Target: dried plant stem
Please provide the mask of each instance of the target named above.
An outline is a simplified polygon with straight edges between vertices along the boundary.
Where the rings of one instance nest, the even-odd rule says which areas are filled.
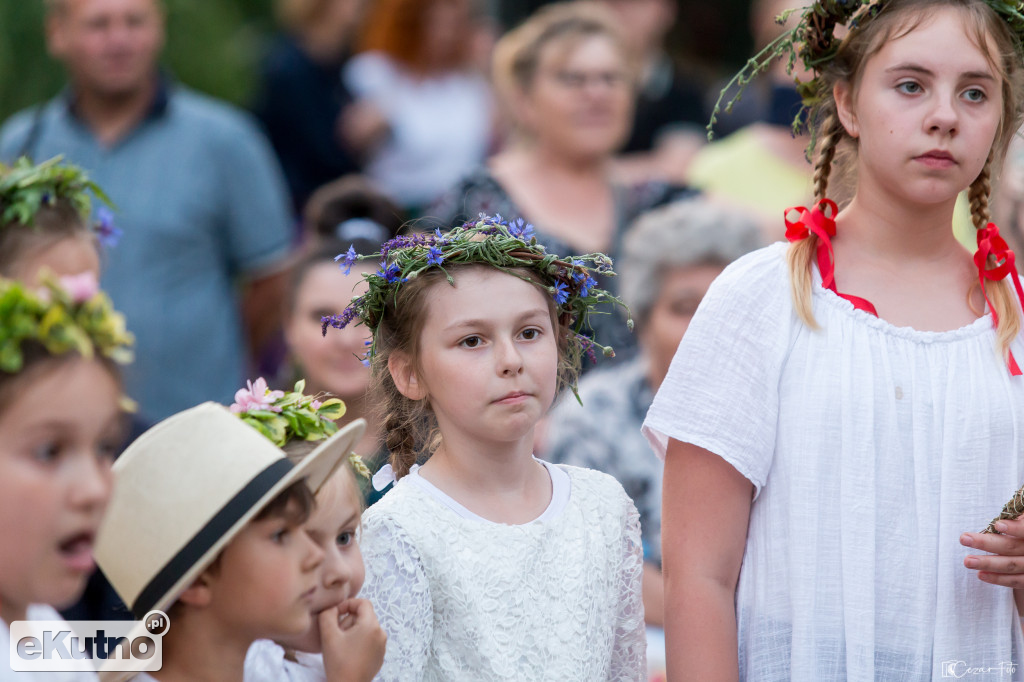
[[[990,533],[999,534],[994,525],[997,521],[1004,520],[1015,520],[1024,513],[1024,486],[1022,486],[1004,506],[1000,514],[991,521],[982,533]]]

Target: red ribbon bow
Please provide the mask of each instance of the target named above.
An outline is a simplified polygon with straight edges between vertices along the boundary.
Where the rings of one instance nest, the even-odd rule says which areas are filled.
[[[842,298],[851,302],[855,307],[877,317],[877,312],[872,303],[860,297],[839,293],[836,287],[834,273],[834,257],[831,239],[837,233],[834,217],[838,212],[837,204],[829,199],[823,199],[810,209],[803,207],[793,207],[786,210],[784,216],[786,227],[786,238],[791,242],[801,241],[814,233],[819,239],[816,249],[817,263],[822,279],[822,286],[832,291]],[[799,212],[799,218],[792,222],[788,217],[791,212]]]
[[[999,234],[998,226],[990,222],[986,227],[977,231],[978,249],[974,255],[974,261],[979,271],[979,281],[983,295],[992,314],[994,327],[998,327],[999,321],[998,315],[987,295],[985,288],[985,280],[999,281],[1010,275],[1018,295],[1018,301],[1024,301],[1024,292],[1015,265],[1015,255],[1006,242]],[[1008,363],[1012,375],[1021,377],[1022,373],[1014,358],[1013,353],[1008,352]],[[994,264],[989,268],[990,257]]]

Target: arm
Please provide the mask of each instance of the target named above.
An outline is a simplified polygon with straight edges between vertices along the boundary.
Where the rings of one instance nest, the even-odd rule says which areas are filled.
[[[663,564],[665,587],[667,677],[673,681],[690,680],[738,680],[738,655],[735,592],[744,551],[753,489],[753,485],[725,460],[703,448],[673,440],[669,442],[666,455],[663,503]]]
[[[639,513],[622,490],[621,495],[625,513],[625,522],[622,535],[623,548],[618,585],[620,592],[618,601],[619,609],[616,625],[616,637],[611,656],[609,680],[628,682],[643,682],[646,678],[646,632],[644,619],[642,591],[643,554],[640,532]]]
[[[664,627],[665,610],[664,605],[664,579],[660,568],[655,564],[648,562],[643,563],[643,601],[646,624],[656,627]]]
[[[360,595],[372,603],[380,624],[388,637],[383,666],[375,679],[379,682],[415,682],[423,678],[433,636],[433,608],[429,583],[415,547],[399,527],[392,525],[385,519],[364,520],[365,539],[362,546],[367,575]]]

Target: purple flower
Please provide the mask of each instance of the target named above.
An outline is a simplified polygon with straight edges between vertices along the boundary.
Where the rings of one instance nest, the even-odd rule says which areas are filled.
[[[322,330],[322,335],[326,336],[327,328],[330,327],[338,329],[343,329],[358,315],[358,305],[361,304],[361,299],[356,299],[353,304],[347,307],[341,315],[321,316]]]
[[[268,410],[276,412],[280,412],[282,408],[273,406],[273,402],[285,396],[283,391],[270,391],[264,378],[260,377],[255,382],[247,380],[247,388],[239,389],[235,395],[235,402],[229,408],[232,413],[243,413],[255,410]]]
[[[440,229],[436,228],[434,232],[435,240],[436,238],[436,243],[443,245],[447,244],[447,241]]]
[[[573,259],[571,262],[572,267],[571,276],[575,282],[583,282],[586,276],[584,269],[585,265],[583,261],[578,259]]]
[[[349,275],[352,266],[358,258],[358,255],[354,249],[354,245],[350,245],[346,253],[337,255],[334,259],[335,262],[344,259],[339,265],[345,275]]]
[[[534,228],[532,224],[526,223],[525,226],[523,218],[519,218],[509,225],[509,231],[512,236],[527,242],[534,237]]]
[[[594,345],[592,340],[583,334],[576,334],[581,348],[586,357],[589,358],[592,364],[597,364],[597,359],[594,349]]]
[[[440,249],[436,247],[430,247],[427,259],[427,264],[439,266],[443,263],[444,257]]]
[[[113,220],[113,213],[105,207],[100,207],[97,211],[97,220],[94,226],[94,230],[101,245],[106,248],[112,248],[116,246],[124,232],[115,226]]]
[[[555,283],[553,295],[556,303],[560,305],[565,303],[569,297],[569,291],[568,287],[564,282],[559,281]]]

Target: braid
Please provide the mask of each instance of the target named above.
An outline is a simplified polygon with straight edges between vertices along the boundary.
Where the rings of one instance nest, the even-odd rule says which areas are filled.
[[[1010,285],[1003,279],[1002,281],[992,281],[986,284],[986,291],[999,321],[997,332],[997,346],[1002,356],[1006,356],[1010,345],[1021,330],[1021,318],[1015,294],[1011,290]],[[983,229],[991,220],[989,205],[989,199],[991,191],[991,170],[992,160],[991,155],[982,171],[968,189],[968,196],[972,221],[976,229]],[[994,265],[993,261],[988,265]]]
[[[411,467],[415,463],[417,448],[416,430],[412,427],[406,414],[408,407],[404,403],[407,399],[399,393],[393,382],[386,382],[391,385],[384,388],[386,395],[385,400],[383,426],[385,434],[385,445],[390,455],[390,461],[396,477],[400,478],[408,473]]]
[[[990,156],[978,177],[973,181],[968,190],[968,196],[972,221],[976,229],[983,229],[991,219],[989,207],[989,199],[991,192],[991,170],[992,160]]]
[[[812,285],[811,266],[816,249],[818,240],[813,234],[806,238],[792,244],[786,254],[790,273],[791,293],[795,310],[803,322],[812,329],[819,328],[812,312]],[[820,126],[822,136],[813,174],[813,187],[816,201],[826,198],[826,194],[832,163],[836,155],[837,148],[846,133],[834,109],[827,112]]]
[[[837,148],[845,132],[836,112],[834,110],[827,113],[821,125],[822,136],[813,174],[813,187],[815,200],[825,199],[832,163],[835,157]]]

